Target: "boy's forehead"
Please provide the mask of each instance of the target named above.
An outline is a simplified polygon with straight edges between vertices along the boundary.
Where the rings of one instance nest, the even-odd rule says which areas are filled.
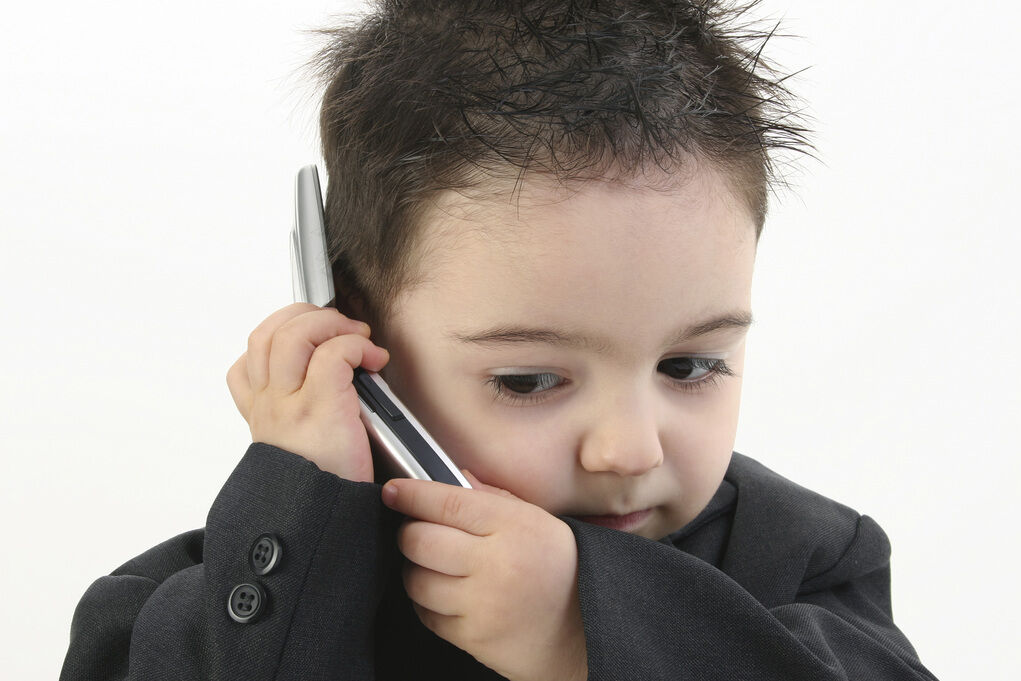
[[[581,326],[592,320],[603,326],[602,313],[648,327],[652,319],[669,325],[699,314],[748,308],[755,233],[752,217],[732,196],[721,177],[706,174],[672,186],[645,187],[603,182],[577,183],[567,188],[550,182],[523,184],[517,198],[507,192],[485,195],[450,192],[438,201],[424,224],[419,253],[420,278],[405,294],[428,302],[433,311],[443,307],[443,316],[502,323],[508,319],[557,321],[573,317]],[[658,319],[667,313],[675,320]]]
[[[471,188],[442,191],[432,197],[420,219],[418,239],[422,256],[456,248],[479,237],[509,247],[538,239],[549,241],[568,229],[578,231],[571,215],[593,212],[592,222],[624,218],[651,204],[666,219],[675,218],[678,228],[685,227],[685,214],[699,211],[708,202],[715,201],[740,222],[743,214],[751,218],[744,201],[734,190],[729,176],[704,163],[693,163],[686,167],[667,171],[657,168],[639,173],[562,181],[541,173],[527,173],[511,178],[493,178]],[[595,239],[617,236],[593,229],[586,236]]]

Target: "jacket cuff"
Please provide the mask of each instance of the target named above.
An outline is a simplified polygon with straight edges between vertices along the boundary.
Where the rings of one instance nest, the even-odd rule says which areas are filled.
[[[290,678],[299,668],[303,679],[334,678],[340,668],[353,677],[371,675],[373,656],[373,623],[382,588],[394,559],[390,550],[399,517],[380,503],[381,485],[344,480],[295,454],[264,443],[253,443],[218,495],[207,518],[204,551],[209,625],[215,632],[213,639],[226,650],[244,651],[244,656],[212,656],[258,670],[277,669],[275,678]],[[213,672],[215,678],[234,677],[237,666]],[[254,598],[251,590],[235,591],[242,583],[257,587]],[[245,617],[255,609],[254,616],[243,624],[230,615]]]
[[[631,678],[668,680],[721,678],[796,681],[832,681],[861,678],[876,681],[933,679],[879,605],[887,598],[888,569],[872,570],[854,545],[847,550],[847,566],[838,563],[829,589],[820,585],[803,599],[766,607],[727,574],[691,554],[649,539],[565,518],[576,537],[578,548],[578,590],[586,641],[589,681],[606,681]]]

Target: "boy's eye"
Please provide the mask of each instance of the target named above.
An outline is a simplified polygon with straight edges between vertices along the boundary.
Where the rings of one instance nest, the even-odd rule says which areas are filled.
[[[717,385],[722,378],[736,375],[722,358],[688,357],[677,357],[663,360],[657,365],[657,369],[671,379],[672,384],[678,389],[690,393],[699,393]],[[543,373],[495,375],[486,380],[491,387],[496,398],[500,398],[512,403],[523,404],[537,403],[555,393],[570,381],[554,373],[542,372]]]
[[[692,394],[699,394],[713,387],[717,387],[725,377],[738,376],[729,366],[723,358],[687,357],[677,357],[664,360],[658,364],[657,369],[671,378],[674,386],[681,391]]]
[[[536,404],[556,392],[569,381],[556,374],[547,372],[546,373],[494,375],[485,382],[492,388],[494,398],[516,405]]]
[[[558,385],[560,377],[551,373],[541,373],[537,374],[493,376],[493,380],[495,387],[508,390],[518,394],[526,394],[546,391]]]
[[[679,380],[698,380],[712,371],[720,360],[705,360],[700,358],[684,357],[678,357],[661,361],[657,368],[671,378]]]

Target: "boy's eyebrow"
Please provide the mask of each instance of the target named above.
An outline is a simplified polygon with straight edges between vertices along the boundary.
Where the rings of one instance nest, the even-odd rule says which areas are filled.
[[[608,354],[612,346],[607,340],[555,329],[508,326],[497,326],[480,332],[468,334],[450,333],[448,337],[462,342],[490,346],[499,346],[529,343],[540,343],[567,346],[591,351],[601,354]],[[678,334],[668,341],[667,345],[674,345],[718,331],[732,329],[747,329],[753,322],[751,311],[739,310],[730,312],[699,322],[681,330]]]

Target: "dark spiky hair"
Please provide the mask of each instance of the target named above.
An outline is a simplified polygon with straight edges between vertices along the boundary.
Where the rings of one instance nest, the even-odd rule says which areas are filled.
[[[779,150],[810,151],[804,126],[782,77],[762,58],[762,48],[775,30],[761,30],[744,16],[759,0],[740,5],[712,0],[376,0],[360,19],[318,32],[326,42],[311,64],[325,88],[319,123],[329,182],[326,203],[327,241],[338,290],[362,301],[364,319],[375,325],[388,318],[395,295],[415,280],[414,256],[419,224],[430,199],[443,190],[485,189],[486,181],[539,172],[561,181],[635,177],[650,164],[677,171],[703,160],[723,171],[755,221],[757,240],[765,219],[769,189],[781,181],[772,155]]]

